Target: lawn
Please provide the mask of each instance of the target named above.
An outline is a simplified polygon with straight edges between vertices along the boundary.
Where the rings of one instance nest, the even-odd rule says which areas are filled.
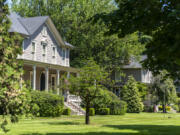
[[[164,115],[164,114],[143,113],[141,114],[127,114],[124,116],[95,116],[91,117],[91,124],[89,125],[84,125],[84,117],[82,116],[64,116],[57,118],[43,118],[27,119],[19,120],[21,121],[17,124],[12,124],[8,126],[11,128],[11,131],[6,134],[9,135],[180,135],[180,114],[168,114]]]

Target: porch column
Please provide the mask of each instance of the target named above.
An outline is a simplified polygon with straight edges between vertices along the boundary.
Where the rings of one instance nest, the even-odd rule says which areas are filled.
[[[49,69],[47,68],[45,68],[45,91],[49,92],[48,91],[48,89],[49,85],[48,87],[49,81]]]
[[[57,70],[57,94],[58,96],[60,94],[59,89],[60,91],[59,85],[60,87],[59,83],[60,85],[60,70]]]
[[[69,100],[69,90],[67,90],[66,94],[67,92],[67,103]],[[68,80],[70,77],[70,72],[68,70],[67,75]]]
[[[33,65],[33,90],[36,90],[36,65]]]

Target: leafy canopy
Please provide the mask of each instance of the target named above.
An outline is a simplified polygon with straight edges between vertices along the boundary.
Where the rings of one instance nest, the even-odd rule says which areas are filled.
[[[109,28],[108,34],[118,34],[120,38],[128,34],[138,31],[142,32],[142,33],[147,35],[152,36],[152,40],[146,45],[146,49],[145,53],[148,57],[148,59],[144,61],[144,66],[152,71],[157,74],[159,74],[161,70],[166,69],[172,77],[176,78],[180,78],[180,51],[179,47],[180,43],[180,1],[178,0],[149,0],[151,1],[143,0],[115,0],[118,9],[116,9],[110,13],[97,14],[95,18],[98,20],[99,18],[103,19],[105,23]]]

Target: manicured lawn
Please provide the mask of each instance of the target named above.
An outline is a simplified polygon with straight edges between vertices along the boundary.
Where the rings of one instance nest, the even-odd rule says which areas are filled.
[[[31,120],[32,119],[19,120],[21,121],[17,124],[12,124],[8,126],[11,127],[11,131],[6,134],[9,135],[180,135],[180,114],[168,114],[164,115],[164,114],[143,113],[141,114],[127,114],[124,116],[97,116],[91,117],[91,125],[84,125],[84,117],[82,116],[70,116],[72,117],[63,116],[59,118],[38,118]]]

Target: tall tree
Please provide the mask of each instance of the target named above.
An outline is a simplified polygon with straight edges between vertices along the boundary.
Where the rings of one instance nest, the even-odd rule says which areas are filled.
[[[117,9],[110,13],[97,14],[95,18],[102,18],[109,28],[108,34],[115,34],[115,33],[122,37],[126,35],[134,32],[139,31],[145,34],[152,36],[152,40],[146,45],[146,49],[145,53],[149,57],[144,62],[144,66],[154,72],[154,73],[159,74],[161,70],[165,69],[169,72],[171,76],[180,79],[180,51],[179,47],[180,43],[180,1],[178,0],[149,0],[151,1],[143,0],[115,0],[118,9]]]
[[[17,0],[14,0],[12,6],[13,10],[25,17],[42,15],[46,15],[50,16],[58,30],[64,38],[66,40],[76,47],[71,54],[71,65],[77,67],[83,67],[83,61],[89,58],[93,57],[96,62],[101,66],[106,68],[106,70],[110,72],[117,69],[132,55],[136,55],[142,53],[143,47],[138,41],[138,34],[134,33],[133,35],[129,35],[125,38],[121,40],[116,35],[108,36],[104,36],[104,33],[108,31],[106,24],[98,22],[94,25],[91,24],[90,18],[96,14],[104,12],[108,13],[117,8],[113,3],[112,5],[112,0],[74,0],[76,1],[68,0],[33,0],[35,1],[29,0],[25,0],[21,1]],[[136,46],[133,45],[136,44]]]
[[[139,113],[143,111],[143,103],[141,102],[141,98],[140,94],[138,90],[137,82],[136,81],[133,77],[134,76],[130,76],[129,75],[128,80],[124,86],[123,86],[120,96],[121,94],[121,99],[125,101],[126,101],[127,105],[127,112],[132,113]]]
[[[108,81],[106,80],[107,76],[107,73],[101,69],[99,65],[98,65],[91,59],[89,60],[87,60],[85,66],[82,68],[81,69],[78,77],[75,77],[71,76],[69,80],[69,85],[70,91],[76,95],[80,96],[80,97],[86,108],[86,112],[85,121],[86,124],[90,124],[90,118],[89,120],[90,112],[90,108],[93,101],[93,100],[97,99],[97,98],[102,96],[103,88],[103,82]]]
[[[8,122],[6,116],[10,115],[11,122],[17,122],[18,120],[18,116],[19,114],[23,114],[26,110],[28,105],[26,104],[27,98],[26,100],[24,91],[21,91],[21,87],[20,84],[21,80],[20,79],[23,72],[22,67],[22,62],[18,61],[17,58],[18,54],[21,54],[21,46],[22,44],[20,36],[15,33],[9,33],[9,29],[11,24],[9,19],[8,18],[9,11],[8,9],[8,5],[6,4],[6,0],[0,0],[0,107],[2,111],[3,115],[3,121],[1,125],[1,128],[6,132],[8,131],[5,126],[6,126]]]
[[[166,105],[173,103],[175,103],[177,98],[176,91],[176,89],[174,85],[173,80],[166,76],[167,74],[167,72],[166,71],[162,71],[160,74],[155,77],[154,77],[153,81],[151,85],[151,90],[152,94],[156,97],[155,98],[156,103],[158,103],[162,104],[164,114],[165,112],[166,114]]]

